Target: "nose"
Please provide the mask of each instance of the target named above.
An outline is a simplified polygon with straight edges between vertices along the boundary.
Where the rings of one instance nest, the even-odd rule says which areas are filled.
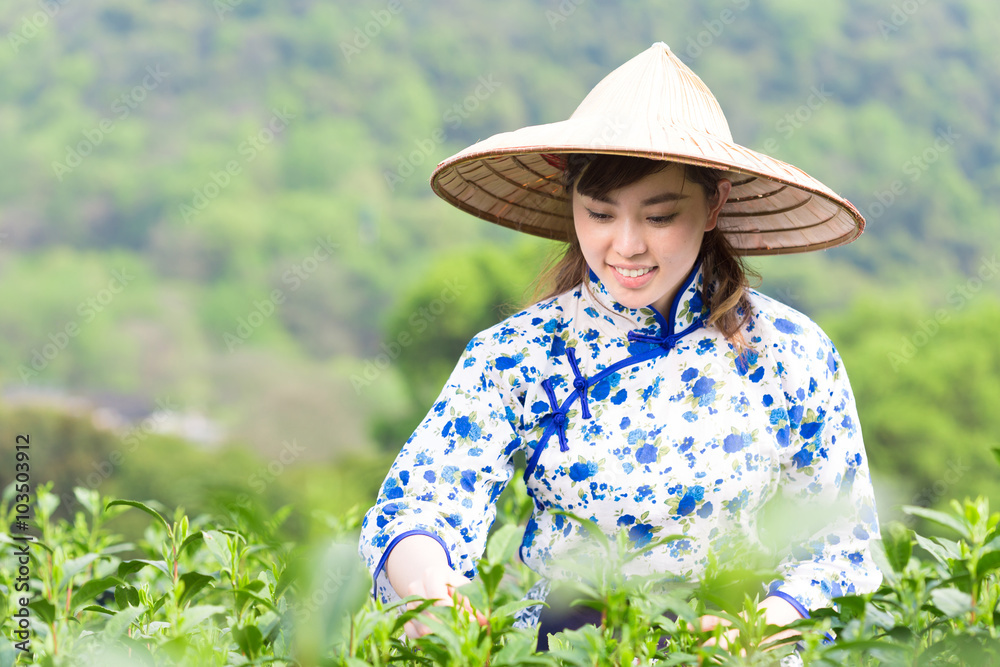
[[[630,217],[620,220],[618,227],[615,231],[615,235],[613,246],[615,252],[624,258],[634,257],[643,254],[646,250],[646,245],[642,225]]]

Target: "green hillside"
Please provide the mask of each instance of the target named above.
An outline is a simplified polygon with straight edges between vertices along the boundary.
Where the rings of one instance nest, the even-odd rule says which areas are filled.
[[[501,317],[503,303],[516,305],[551,247],[452,210],[429,191],[428,176],[436,163],[478,139],[520,126],[564,119],[601,76],[658,40],[667,42],[717,93],[737,141],[798,165],[856,203],[869,220],[865,236],[845,249],[755,261],[765,277],[762,289],[815,317],[830,330],[851,369],[873,460],[884,462],[886,478],[905,471],[902,495],[933,484],[941,452],[918,462],[899,453],[917,429],[922,448],[966,447],[969,461],[988,461],[993,417],[987,402],[942,399],[957,382],[973,395],[994,396],[997,375],[975,370],[997,364],[993,334],[999,293],[993,261],[1000,238],[1000,77],[993,44],[1000,31],[1000,6],[986,0],[808,3],[785,0],[732,0],[618,3],[550,2],[265,2],[261,0],[18,2],[0,7],[0,174],[0,386],[8,396],[30,389],[166,399],[222,423],[232,440],[273,458],[291,438],[305,446],[304,462],[398,447],[469,336]],[[918,347],[911,341],[929,317],[941,330]],[[909,340],[914,348],[901,375],[893,357]],[[916,413],[931,421],[925,427],[900,426]],[[968,477],[990,485],[991,470]]]

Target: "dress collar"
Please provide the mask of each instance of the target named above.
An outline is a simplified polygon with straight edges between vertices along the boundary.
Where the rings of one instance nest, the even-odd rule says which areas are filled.
[[[589,277],[584,285],[583,296],[596,309],[598,317],[605,317],[626,333],[631,333],[630,338],[634,336],[655,337],[676,336],[685,332],[698,322],[707,318],[708,312],[703,302],[702,291],[704,276],[699,258],[677,292],[666,317],[651,306],[634,309],[626,307],[616,302],[593,271],[588,271]]]

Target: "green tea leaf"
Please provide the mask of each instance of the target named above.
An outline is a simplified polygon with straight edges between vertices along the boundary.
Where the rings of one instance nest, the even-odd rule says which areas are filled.
[[[209,551],[222,568],[228,571],[232,566],[232,554],[228,539],[225,534],[218,531],[202,531],[202,535],[205,544]]]
[[[512,559],[520,544],[524,531],[520,526],[508,524],[495,531],[489,540],[486,551],[489,562],[495,564],[502,564],[507,562]]]
[[[256,625],[250,625],[240,628],[233,629],[233,636],[242,653],[252,660],[256,658],[263,644],[263,636]]]
[[[124,561],[119,564],[118,572],[118,576],[123,579],[127,576],[140,570],[147,566],[153,566],[169,578],[171,578],[171,574],[167,563],[163,560],[133,559],[135,560]]]
[[[492,615],[494,617],[504,617],[513,615],[516,612],[529,607],[544,603],[544,601],[534,600],[519,600],[507,603],[493,610]]]
[[[78,588],[72,595],[70,606],[71,614],[82,604],[88,602],[103,592],[109,589],[113,589],[117,585],[123,583],[118,577],[109,576],[88,581]]]
[[[109,619],[102,633],[106,640],[114,640],[119,638],[126,633],[130,625],[146,612],[146,608],[141,606],[136,607],[130,607],[115,614]]]
[[[47,624],[52,624],[55,620],[55,607],[49,600],[41,599],[30,603],[28,607],[33,610],[41,621]]]
[[[913,516],[917,516],[951,529],[967,540],[971,540],[968,527],[964,522],[948,514],[938,511],[916,506],[903,506],[902,511]]]
[[[114,616],[116,612],[104,607],[99,605],[89,605],[84,607],[79,611],[90,611],[110,616]]]
[[[949,554],[942,546],[928,539],[917,533],[914,536],[917,544],[929,553],[943,565],[949,566]]]
[[[971,596],[968,594],[953,588],[938,588],[931,591],[930,596],[935,606],[939,609],[949,618],[953,618],[970,612],[973,610]]]
[[[161,514],[146,504],[136,501],[119,499],[110,501],[106,504],[105,509],[115,506],[123,505],[136,508],[141,510],[152,516],[160,521],[167,531],[168,535],[172,534],[171,527]]]
[[[83,556],[65,562],[62,566],[62,576],[59,584],[59,588],[64,588],[69,585],[72,578],[81,572],[92,563],[100,557],[100,554],[90,553]]]
[[[183,542],[178,551],[178,555],[182,554],[186,548],[198,541],[203,539],[203,535],[202,531],[198,531],[188,536]]]
[[[101,509],[99,493],[96,490],[84,487],[74,487],[73,492],[77,502],[87,510],[92,516],[96,517],[101,513]]]
[[[183,591],[178,602],[181,607],[185,606],[192,598],[195,595],[205,587],[214,581],[214,577],[196,572],[189,572],[180,576],[180,581],[183,585]]]
[[[892,569],[897,572],[902,573],[910,559],[912,552],[912,540],[910,532],[903,524],[893,521],[886,525],[882,531],[882,539],[885,555]]]
[[[226,615],[228,608],[217,605],[199,605],[190,607],[183,612],[182,620],[180,626],[181,633],[189,632],[212,616],[218,614]]]
[[[982,555],[977,565],[977,576],[982,577],[992,571],[1000,567],[1000,551],[990,551]]]

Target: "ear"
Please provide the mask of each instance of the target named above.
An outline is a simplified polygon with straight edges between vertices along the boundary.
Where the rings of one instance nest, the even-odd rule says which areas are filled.
[[[709,211],[705,231],[709,231],[716,228],[719,214],[728,199],[732,186],[731,181],[724,179],[720,179],[717,183],[716,193],[708,201]]]

